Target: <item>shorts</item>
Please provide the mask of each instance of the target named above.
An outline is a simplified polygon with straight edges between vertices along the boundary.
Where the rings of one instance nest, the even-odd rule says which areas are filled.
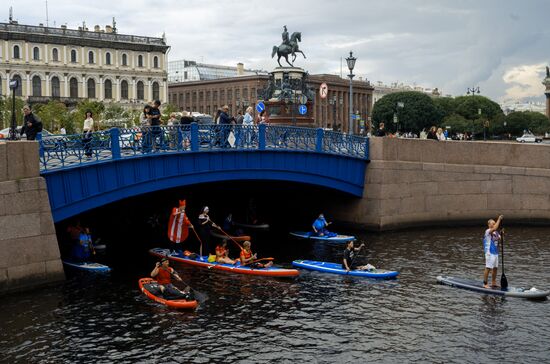
[[[499,260],[499,256],[494,254],[486,253],[485,256],[485,267],[490,269],[497,268],[498,268]]]

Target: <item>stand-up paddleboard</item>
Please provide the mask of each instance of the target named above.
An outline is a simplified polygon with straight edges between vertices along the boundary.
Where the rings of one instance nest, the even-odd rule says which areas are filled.
[[[228,236],[221,233],[215,231],[211,231],[211,235],[216,238],[232,240],[239,242],[250,241],[251,239],[251,237],[246,235],[238,236]]]
[[[245,229],[256,230],[269,230],[270,226],[266,223],[262,224],[251,224],[241,223],[235,222],[234,225]]]
[[[322,236],[317,236],[312,233],[314,232],[303,232],[297,231],[299,232],[290,232],[290,235],[301,238],[308,239],[325,241],[338,242],[346,242],[351,241],[357,239],[353,236],[343,235],[338,235],[330,237]]]
[[[293,266],[300,268],[316,271],[335,274],[362,277],[382,279],[387,279],[394,278],[398,276],[399,272],[380,269],[374,269],[369,271],[365,270],[353,270],[349,272],[342,268],[342,264],[334,263],[330,262],[326,262],[307,260],[296,260],[292,262]]]
[[[295,269],[289,269],[272,266],[268,268],[254,268],[250,266],[244,266],[221,263],[213,262],[208,262],[208,256],[197,256],[193,259],[180,253],[172,254],[169,249],[155,248],[149,250],[149,253],[157,257],[165,257],[172,261],[210,269],[225,272],[260,276],[277,277],[294,277],[299,275],[299,272]]]
[[[162,297],[156,295],[152,292],[160,292],[157,281],[150,278],[141,278],[139,281],[139,286],[142,292],[149,298],[157,302],[172,308],[183,309],[194,309],[198,306],[198,302],[195,300],[188,300],[183,298],[179,299],[166,299]]]
[[[98,273],[107,273],[111,271],[111,268],[105,265],[99,263],[91,262],[74,262],[67,260],[62,260],[62,263],[68,267],[79,270]]]
[[[446,276],[438,276],[437,280],[439,283],[451,286],[494,295],[510,297],[516,297],[530,299],[542,299],[550,295],[550,291],[544,291],[534,288],[528,289],[512,287],[508,287],[507,289],[503,290],[499,288],[484,288],[482,281]]]

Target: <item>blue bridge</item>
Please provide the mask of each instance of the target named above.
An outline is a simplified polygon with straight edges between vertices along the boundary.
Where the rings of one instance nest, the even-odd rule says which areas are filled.
[[[369,153],[368,138],[317,129],[286,126],[201,125],[194,123],[188,125],[126,129],[114,129],[82,135],[57,135],[45,137],[40,140],[40,154],[41,174],[46,180],[54,221],[57,222],[91,209],[129,197],[165,189],[211,182],[239,180],[257,180],[284,181],[315,185],[337,190],[356,196],[363,196],[365,174]]]

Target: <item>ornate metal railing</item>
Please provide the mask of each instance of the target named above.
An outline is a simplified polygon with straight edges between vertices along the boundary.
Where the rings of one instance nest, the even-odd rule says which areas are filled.
[[[132,157],[156,153],[180,153],[208,151],[263,150],[300,151],[333,154],[362,159],[369,159],[368,138],[319,129],[287,126],[275,126],[262,124],[257,126],[231,125],[204,125],[193,123],[189,125],[165,126],[153,126],[130,128],[113,128],[107,131],[73,135],[51,135],[40,139],[40,165],[43,172],[87,163]]]

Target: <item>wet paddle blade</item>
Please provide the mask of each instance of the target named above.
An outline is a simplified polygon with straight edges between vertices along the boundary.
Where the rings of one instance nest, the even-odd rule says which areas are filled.
[[[506,277],[504,273],[501,275],[501,279],[500,283],[501,289],[503,289],[504,290],[508,288],[508,282]]]

